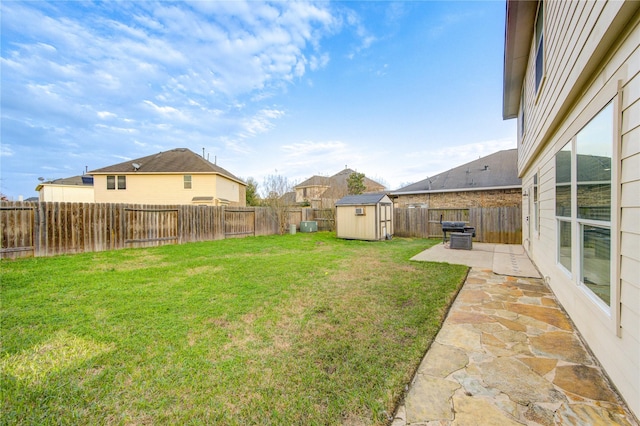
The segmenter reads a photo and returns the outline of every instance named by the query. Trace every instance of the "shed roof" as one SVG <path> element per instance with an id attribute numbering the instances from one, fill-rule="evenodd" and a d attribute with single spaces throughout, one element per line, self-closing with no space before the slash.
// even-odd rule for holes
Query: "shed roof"
<path id="1" fill-rule="evenodd" d="M 342 198 L 336 202 L 336 206 L 343 205 L 374 205 L 380 202 L 383 198 L 387 197 L 385 193 L 369 193 L 371 194 L 349 195 Z"/>
<path id="2" fill-rule="evenodd" d="M 407 193 L 443 192 L 455 190 L 461 191 L 485 189 L 495 189 L 513 187 L 521 187 L 521 180 L 518 176 L 517 163 L 517 149 L 500 151 L 454 168 L 439 174 L 391 192 L 392 196 Z"/>
<path id="3" fill-rule="evenodd" d="M 244 185 L 246 185 L 242 180 L 218 165 L 210 162 L 199 155 L 186 148 L 177 148 L 172 150 L 158 153 L 90 171 L 89 174 L 104 174 L 111 173 L 134 174 L 179 173 L 200 173 L 219 174 Z M 139 165 L 136 170 L 133 164 Z"/>

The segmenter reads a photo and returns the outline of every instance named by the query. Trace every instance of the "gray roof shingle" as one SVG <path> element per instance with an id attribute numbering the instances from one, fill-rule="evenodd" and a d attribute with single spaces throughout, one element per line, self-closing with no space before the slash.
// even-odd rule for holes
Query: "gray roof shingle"
<path id="1" fill-rule="evenodd" d="M 73 186 L 93 186 L 92 177 L 88 176 L 76 175 L 78 176 L 74 176 L 65 178 L 61 178 L 48 181 L 41 183 L 46 184 L 66 185 Z"/>
<path id="2" fill-rule="evenodd" d="M 454 190 L 468 190 L 490 188 L 516 187 L 521 186 L 521 180 L 518 176 L 517 163 L 517 149 L 511 149 L 497 152 L 457 167 L 423 180 L 391 192 L 392 195 L 403 193 L 428 192 L 434 192 Z"/>
<path id="3" fill-rule="evenodd" d="M 90 171 L 89 174 L 121 173 L 125 174 L 144 173 L 154 174 L 155 173 L 210 173 L 222 175 L 243 184 L 245 184 L 242 180 L 226 170 L 208 161 L 201 156 L 186 148 L 177 148 L 175 149 L 124 162 L 98 169 Z M 136 171 L 133 166 L 134 162 L 140 166 Z"/>

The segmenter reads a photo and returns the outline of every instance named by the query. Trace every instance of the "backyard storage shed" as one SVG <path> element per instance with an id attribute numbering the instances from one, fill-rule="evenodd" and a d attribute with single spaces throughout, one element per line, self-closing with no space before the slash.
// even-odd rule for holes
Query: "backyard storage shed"
<path id="1" fill-rule="evenodd" d="M 338 238 L 366 240 L 382 240 L 390 238 L 393 233 L 393 206 L 392 202 L 388 196 L 384 194 L 364 194 L 360 195 L 352 195 L 346 196 L 336 202 L 336 232 Z"/>

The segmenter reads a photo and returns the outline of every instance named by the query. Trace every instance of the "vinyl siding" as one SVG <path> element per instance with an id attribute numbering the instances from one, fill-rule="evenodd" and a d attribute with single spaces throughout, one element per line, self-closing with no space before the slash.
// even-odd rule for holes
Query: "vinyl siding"
<path id="1" fill-rule="evenodd" d="M 231 202 L 237 203 L 239 200 L 239 186 L 240 186 L 237 182 L 231 181 L 223 177 L 218 175 L 215 179 L 217 198 L 225 199 Z"/>
<path id="2" fill-rule="evenodd" d="M 524 200 L 523 215 L 530 216 L 531 241 L 524 241 L 525 247 L 589 346 L 635 414 L 640 415 L 640 104 L 640 14 L 637 3 L 632 13 L 618 13 L 631 10 L 630 2 L 572 2 L 553 1 L 545 3 L 545 75 L 539 94 L 535 94 L 534 69 L 535 48 L 532 41 L 529 63 L 524 82 L 526 132 L 519 146 L 519 171 L 523 180 L 523 188 L 531 192 L 534 174 L 538 172 L 540 213 L 539 235 L 533 229 L 534 212 L 528 210 L 529 200 Z M 614 150 L 612 222 L 612 292 L 619 291 L 612 301 L 611 310 L 605 310 L 594 295 L 579 284 L 579 261 L 574 250 L 572 275 L 557 264 L 557 224 L 555 216 L 555 154 L 612 99 L 615 104 L 615 112 L 619 121 L 619 152 Z M 528 239 L 527 231 L 523 229 L 523 238 Z"/>
<path id="3" fill-rule="evenodd" d="M 95 202 L 120 203 L 156 204 L 192 204 L 193 198 L 206 196 L 218 199 L 222 198 L 231 201 L 233 205 L 245 206 L 245 198 L 240 196 L 241 192 L 238 183 L 213 174 L 192 174 L 192 188 L 184 189 L 184 174 L 127 174 L 126 190 L 106 190 L 106 175 L 94 175 Z"/>
<path id="4" fill-rule="evenodd" d="M 552 1 L 545 3 L 544 57 L 545 71 L 542 83 L 537 93 L 535 89 L 535 48 L 533 39 L 524 84 L 525 100 L 526 132 L 518 150 L 518 161 L 520 174 L 524 173 L 537 153 L 549 140 L 550 135 L 555 131 L 561 123 L 560 118 L 569 110 L 576 94 L 580 92 L 579 87 L 587 83 L 590 77 L 589 71 L 595 72 L 600 63 L 599 58 L 609 51 L 601 43 L 601 36 L 620 11 L 624 3 L 615 1 L 603 2 L 570 2 Z"/>

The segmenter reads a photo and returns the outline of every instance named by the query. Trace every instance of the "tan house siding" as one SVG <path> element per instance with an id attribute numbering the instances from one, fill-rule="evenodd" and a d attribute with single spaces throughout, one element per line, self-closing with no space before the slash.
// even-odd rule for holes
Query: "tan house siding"
<path id="1" fill-rule="evenodd" d="M 114 173 L 115 176 L 126 176 L 126 190 L 107 190 L 107 175 L 99 174 L 94 175 L 95 202 L 153 204 L 192 204 L 193 197 L 214 197 L 213 205 L 227 204 L 219 199 L 229 200 L 229 205 L 244 206 L 246 202 L 245 198 L 240 196 L 239 187 L 245 187 L 218 175 L 208 174 L 192 174 L 192 186 L 189 190 L 184 188 L 184 174 L 122 174 Z M 235 193 L 232 191 L 235 184 Z"/>
<path id="2" fill-rule="evenodd" d="M 403 208 L 412 207 L 437 208 L 459 208 L 482 207 L 507 207 L 520 205 L 522 201 L 521 188 L 509 189 L 478 191 L 463 191 L 399 195 L 394 200 L 395 207 Z"/>
<path id="3" fill-rule="evenodd" d="M 328 186 L 308 186 L 304 187 L 297 187 L 295 193 L 296 191 L 296 197 L 295 201 L 299 203 L 307 201 L 307 202 L 314 199 L 319 199 L 324 192 L 330 187 Z"/>
<path id="4" fill-rule="evenodd" d="M 545 1 L 545 77 L 537 94 L 534 79 L 535 48 L 532 43 L 523 89 L 525 126 L 524 136 L 519 142 L 519 170 L 522 177 L 523 189 L 530 196 L 523 198 L 523 244 L 594 353 L 634 413 L 640 415 L 640 220 L 640 47 L 640 3 L 611 1 L 585 2 Z M 613 105 L 614 139 L 611 173 L 611 305 L 605 308 L 599 299 L 581 283 L 578 227 L 572 227 L 572 271 L 565 270 L 558 262 L 558 221 L 555 214 L 555 155 L 611 101 Z M 532 197 L 534 175 L 538 176 L 539 196 L 537 213 Z"/>
<path id="5" fill-rule="evenodd" d="M 227 200 L 232 203 L 236 205 L 240 202 L 240 193 L 239 188 L 244 186 L 218 175 L 215 179 L 215 194 L 216 198 Z M 199 177 L 198 175 L 193 178 Z M 203 192 L 205 189 L 203 187 Z"/>
<path id="6" fill-rule="evenodd" d="M 561 117 L 567 114 L 571 105 L 570 100 L 579 94 L 580 87 L 589 83 L 593 73 L 597 73 L 602 61 L 609 51 L 601 42 L 610 43 L 625 24 L 629 14 L 633 12 L 634 2 L 610 1 L 599 1 L 595 2 L 577 1 L 568 2 L 558 1 L 546 1 L 545 5 L 544 22 L 545 40 L 544 76 L 540 89 L 536 92 L 534 83 L 535 73 L 535 47 L 532 39 L 524 89 L 525 107 L 525 135 L 518 143 L 518 162 L 521 175 L 541 148 L 540 141 L 547 140 L 561 124 Z M 606 34 L 602 34 L 606 28 L 612 29 Z"/>
<path id="7" fill-rule="evenodd" d="M 39 195 L 39 202 L 71 202 L 90 203 L 94 202 L 94 195 L 93 186 L 76 186 L 66 185 L 44 184 L 40 186 Z"/>

